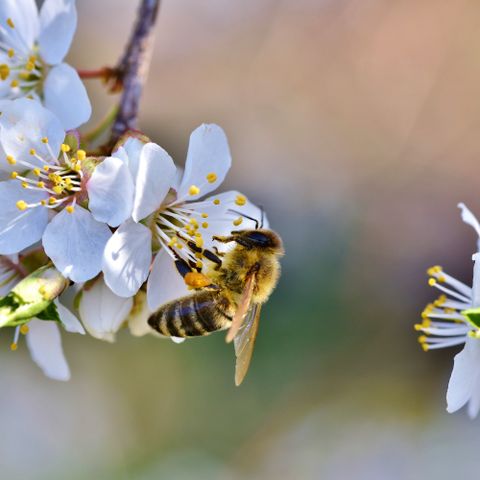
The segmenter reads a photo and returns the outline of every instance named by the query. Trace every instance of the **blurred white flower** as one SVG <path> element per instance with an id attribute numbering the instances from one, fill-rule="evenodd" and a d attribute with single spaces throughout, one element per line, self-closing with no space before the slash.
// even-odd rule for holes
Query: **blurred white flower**
<path id="1" fill-rule="evenodd" d="M 70 47 L 76 29 L 77 15 L 74 0 L 45 0 L 39 13 L 35 0 L 1 0 L 0 5 L 0 98 L 13 99 L 26 96 L 39 100 L 59 117 L 65 130 L 75 128 L 87 121 L 91 114 L 91 106 L 84 86 L 75 69 L 62 62 Z"/>
<path id="2" fill-rule="evenodd" d="M 244 217 L 228 212 L 233 208 L 240 208 L 243 213 L 258 218 L 260 210 L 248 203 L 245 197 L 237 192 L 231 191 L 200 200 L 200 198 L 216 189 L 224 179 L 231 165 L 231 157 L 226 137 L 222 129 L 216 125 L 203 124 L 191 133 L 184 173 L 181 179 L 171 157 L 160 147 L 152 142 L 144 144 L 137 139 L 131 138 L 112 155 L 121 159 L 128 165 L 135 188 L 131 217 L 118 228 L 106 245 L 103 262 L 103 271 L 106 284 L 119 296 L 129 297 L 135 294 L 147 279 L 147 299 L 149 308 L 154 310 L 167 301 L 188 293 L 187 287 L 175 267 L 174 261 L 179 257 L 192 265 L 201 267 L 203 248 L 212 248 L 212 236 L 225 234 L 235 228 L 239 229 Z"/>
<path id="3" fill-rule="evenodd" d="M 94 277 L 100 272 L 104 246 L 112 234 L 106 222 L 115 227 L 130 214 L 123 212 L 133 193 L 133 187 L 116 181 L 127 168 L 121 160 L 109 157 L 96 167 L 94 161 L 87 158 L 83 150 L 74 151 L 65 143 L 65 132 L 58 120 L 53 114 L 38 103 L 27 99 L 20 99 L 4 103 L 0 120 L 0 148 L 4 154 L 0 168 L 11 172 L 11 180 L 0 182 L 0 254 L 13 254 L 41 240 L 46 253 L 52 260 L 59 271 L 65 276 L 76 282 L 82 282 Z"/>
<path id="4" fill-rule="evenodd" d="M 63 352 L 60 333 L 57 322 L 34 318 L 25 323 L 14 328 L 14 337 L 10 347 L 12 351 L 17 350 L 20 334 L 25 335 L 27 345 L 33 360 L 42 370 L 46 376 L 56 380 L 68 380 L 70 376 L 70 371 Z M 23 268 L 15 257 L 0 256 L 0 277 L 3 281 L 0 285 L 0 295 L 4 295 L 19 282 L 24 274 Z M 60 302 L 58 298 L 53 301 L 63 327 L 67 332 L 85 334 L 85 331 L 76 316 Z"/>
<path id="5" fill-rule="evenodd" d="M 480 331 L 478 323 L 472 321 L 472 316 L 467 314 L 470 310 L 480 307 L 480 257 L 478 253 L 473 256 L 474 263 L 472 288 L 468 286 L 444 272 L 440 266 L 431 267 L 428 271 L 430 277 L 429 284 L 442 292 L 441 296 L 426 307 L 422 314 L 422 323 L 415 325 L 415 329 L 424 333 L 418 339 L 425 351 L 435 349 L 465 344 L 463 350 L 455 356 L 454 366 L 450 379 L 447 392 L 447 411 L 452 414 L 468 403 L 468 413 L 471 418 L 476 417 L 480 409 Z M 462 214 L 462 219 L 474 228 L 480 240 L 480 226 L 476 218 L 465 205 L 459 204 Z"/>

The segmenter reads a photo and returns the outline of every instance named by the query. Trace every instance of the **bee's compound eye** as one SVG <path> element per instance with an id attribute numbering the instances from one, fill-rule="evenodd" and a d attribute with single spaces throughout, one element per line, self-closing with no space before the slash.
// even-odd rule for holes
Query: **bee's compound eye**
<path id="1" fill-rule="evenodd" d="M 260 246 L 267 246 L 271 244 L 271 238 L 263 233 L 259 231 L 253 231 L 248 233 L 248 239 L 252 242 Z"/>

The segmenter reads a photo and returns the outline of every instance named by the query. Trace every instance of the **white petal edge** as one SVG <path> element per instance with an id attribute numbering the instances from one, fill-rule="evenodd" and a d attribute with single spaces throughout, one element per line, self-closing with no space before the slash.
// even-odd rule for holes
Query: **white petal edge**
<path id="1" fill-rule="evenodd" d="M 193 131 L 190 137 L 184 175 L 178 191 L 178 198 L 183 200 L 188 199 L 194 200 L 216 189 L 223 181 L 231 166 L 232 161 L 227 139 L 225 133 L 218 125 L 212 124 L 203 124 Z M 199 191 L 198 194 L 190 194 L 189 190 L 192 185 L 198 187 Z M 209 181 L 208 178 L 215 178 L 215 181 Z M 215 177 L 207 177 L 213 173 Z"/>
<path id="2" fill-rule="evenodd" d="M 26 336 L 26 342 L 32 359 L 41 369 L 46 376 L 53 379 L 61 381 L 66 381 L 70 379 L 70 371 L 64 356 L 59 328 L 55 322 L 34 319 L 29 322 L 29 331 Z"/>
<path id="3" fill-rule="evenodd" d="M 158 208 L 165 198 L 174 181 L 176 168 L 172 159 L 165 150 L 156 144 L 152 143 L 146 143 L 142 149 L 139 162 L 135 185 L 135 196 L 132 217 L 137 222 L 145 218 Z"/>
<path id="4" fill-rule="evenodd" d="M 182 277 L 178 272 L 172 258 L 165 250 L 161 249 L 157 254 L 153 263 L 147 286 L 147 297 L 148 307 L 153 311 L 157 310 L 160 306 L 172 300 L 182 297 L 191 293 L 188 289 Z"/>
<path id="5" fill-rule="evenodd" d="M 44 61 L 52 66 L 62 62 L 70 47 L 77 25 L 77 14 L 75 4 L 75 0 L 45 0 L 40 11 L 40 32 L 38 41 L 40 53 Z"/>
<path id="6" fill-rule="evenodd" d="M 92 112 L 91 104 L 85 87 L 76 70 L 67 64 L 63 63 L 52 68 L 48 74 L 44 86 L 44 105 L 50 110 L 59 118 L 65 130 L 68 130 L 76 128 L 88 121 Z"/>
<path id="7" fill-rule="evenodd" d="M 66 331 L 73 333 L 85 334 L 85 330 L 76 316 L 66 307 L 57 299 L 55 299 L 54 302 L 62 324 Z"/>
<path id="8" fill-rule="evenodd" d="M 87 184 L 87 188 L 89 199 L 89 208 L 93 216 L 97 221 L 107 223 L 112 227 L 116 227 L 129 218 L 132 212 L 134 193 L 134 184 L 128 167 L 121 159 L 113 157 L 107 157 L 96 167 L 90 179 Z"/>
<path id="9" fill-rule="evenodd" d="M 102 265 L 105 282 L 115 294 L 124 297 L 129 297 L 135 295 L 141 286 L 147 279 L 152 258 L 151 247 L 151 232 L 148 228 L 141 224 L 137 224 L 130 219 L 119 227 L 109 240 L 106 245 L 103 256 Z"/>
<path id="10" fill-rule="evenodd" d="M 95 220 L 90 212 L 76 204 L 73 213 L 69 213 L 64 209 L 53 218 L 45 230 L 42 240 L 45 252 L 51 259 L 61 273 L 75 282 L 84 282 L 94 277 L 101 271 L 103 251 L 107 242 L 112 235 L 108 226 Z"/>
<path id="11" fill-rule="evenodd" d="M 127 318 L 133 306 L 133 299 L 120 297 L 114 294 L 100 277 L 88 289 L 84 289 L 80 300 L 79 309 L 80 317 L 88 333 L 94 337 L 106 341 L 113 342 L 115 339 L 115 334 Z"/>

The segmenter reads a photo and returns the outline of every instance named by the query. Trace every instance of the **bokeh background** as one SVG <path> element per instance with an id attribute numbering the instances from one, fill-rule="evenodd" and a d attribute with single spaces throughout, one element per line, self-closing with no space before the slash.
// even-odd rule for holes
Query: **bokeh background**
<path id="1" fill-rule="evenodd" d="M 237 188 L 265 207 L 273 227 L 283 236 L 286 248 L 281 283 L 265 308 L 252 367 L 242 388 L 233 387 L 234 355 L 221 334 L 179 345 L 153 338 L 136 339 L 122 331 L 115 345 L 64 334 L 64 346 L 74 377 L 66 384 L 47 380 L 30 360 L 24 344 L 15 354 L 8 351 L 9 338 L 2 334 L 0 342 L 0 478 L 29 479 L 323 479 L 478 479 L 479 421 L 469 421 L 464 412 L 447 415 L 444 396 L 455 350 L 422 353 L 412 327 L 424 305 L 436 295 L 426 284 L 425 268 L 438 263 L 466 282 L 470 282 L 475 236 L 461 221 L 456 205 L 461 200 L 479 215 L 480 117 L 480 4 L 470 0 L 209 0 L 162 0 L 151 71 L 142 104 L 141 128 L 182 164 L 190 131 L 203 122 L 217 122 L 226 130 L 235 162 L 224 188 Z M 135 15 L 135 0 L 78 0 L 79 26 L 69 60 L 74 66 L 85 69 L 114 64 L 123 49 Z M 93 120 L 100 119 L 117 98 L 107 96 L 100 84 L 90 80 L 88 86 L 95 108 Z"/>

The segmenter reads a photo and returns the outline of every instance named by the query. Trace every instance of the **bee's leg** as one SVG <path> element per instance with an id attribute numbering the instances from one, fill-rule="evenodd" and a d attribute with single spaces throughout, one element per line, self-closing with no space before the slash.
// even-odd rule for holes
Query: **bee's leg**
<path id="1" fill-rule="evenodd" d="M 215 235 L 211 238 L 214 240 L 223 243 L 228 243 L 236 240 L 236 238 L 234 235 L 226 236 L 217 236 Z"/>
<path id="2" fill-rule="evenodd" d="M 213 245 L 212 249 L 217 256 L 220 257 L 224 257 L 225 253 L 226 252 L 223 252 L 219 251 L 218 247 L 214 246 Z"/>
<path id="3" fill-rule="evenodd" d="M 218 254 L 211 251 L 207 249 L 204 249 L 202 253 L 203 256 L 212 262 L 215 263 L 215 270 L 217 270 L 222 266 L 222 262 L 221 258 L 219 258 Z M 223 254 L 219 255 L 223 257 Z"/>

